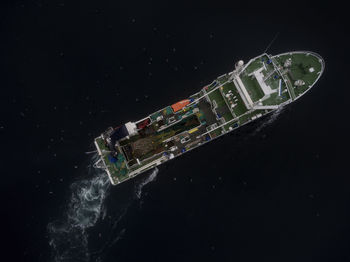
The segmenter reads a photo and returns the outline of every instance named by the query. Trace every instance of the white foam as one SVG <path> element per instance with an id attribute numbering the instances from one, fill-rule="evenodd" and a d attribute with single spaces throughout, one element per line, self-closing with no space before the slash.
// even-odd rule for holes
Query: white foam
<path id="1" fill-rule="evenodd" d="M 48 230 L 50 239 L 49 244 L 52 249 L 52 261 L 58 262 L 61 261 L 89 261 L 88 240 L 87 229 L 95 225 L 98 220 L 105 215 L 105 210 L 103 207 L 103 202 L 107 195 L 110 184 L 107 174 L 97 169 L 90 168 L 89 172 L 92 177 L 74 182 L 71 186 L 71 195 L 67 209 L 62 218 L 54 221 L 48 224 Z"/>
<path id="2" fill-rule="evenodd" d="M 149 175 L 141 182 L 136 186 L 135 194 L 138 199 L 141 199 L 142 194 L 142 190 L 144 186 L 151 182 L 155 180 L 159 171 L 159 170 L 156 166 L 156 168 L 152 170 L 151 174 Z"/>
<path id="3" fill-rule="evenodd" d="M 93 168 L 93 165 L 91 164 L 88 173 L 88 178 L 82 179 L 75 182 L 70 187 L 71 195 L 66 209 L 63 214 L 62 218 L 56 220 L 48 224 L 49 244 L 52 250 L 52 257 L 51 261 L 57 262 L 76 261 L 90 261 L 92 255 L 103 255 L 103 250 L 112 246 L 122 238 L 126 230 L 125 228 L 121 229 L 112 239 L 106 238 L 104 246 L 101 250 L 91 254 L 88 245 L 88 229 L 94 226 L 100 220 L 105 218 L 107 214 L 107 210 L 104 205 L 104 201 L 108 194 L 111 185 L 107 174 L 102 170 Z M 135 193 L 137 201 L 141 199 L 143 187 L 149 183 L 155 180 L 159 171 L 156 167 L 142 182 L 137 185 Z M 126 214 L 130 206 L 133 202 L 128 197 L 128 203 L 114 221 L 111 231 L 117 230 L 119 223 Z M 95 164 L 98 155 L 92 157 L 91 162 Z M 95 261 L 100 261 L 101 257 L 97 257 Z"/>

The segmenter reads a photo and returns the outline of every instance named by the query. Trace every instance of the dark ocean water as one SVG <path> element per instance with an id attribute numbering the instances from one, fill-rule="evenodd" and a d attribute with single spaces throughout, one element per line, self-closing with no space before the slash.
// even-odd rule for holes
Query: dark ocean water
<path id="1" fill-rule="evenodd" d="M 2 151 L 2 255 L 12 261 L 276 261 L 350 261 L 350 204 L 348 160 L 348 64 L 346 16 L 339 5 L 305 3 L 284 7 L 271 3 L 265 6 L 251 2 L 242 4 L 170 4 L 151 2 L 112 2 L 16 1 L 2 6 L 2 83 L 0 128 Z M 278 37 L 269 50 L 272 55 L 292 50 L 310 50 L 318 53 L 326 60 L 326 69 L 323 76 L 308 94 L 275 114 L 253 123 L 158 168 L 116 187 L 110 186 L 105 173 L 91 168 L 97 156 L 84 154 L 94 149 L 92 140 L 106 128 L 131 120 L 137 120 L 154 111 L 193 94 L 216 77 L 233 69 L 234 63 L 240 59 L 246 61 L 262 52 L 278 32 Z"/>

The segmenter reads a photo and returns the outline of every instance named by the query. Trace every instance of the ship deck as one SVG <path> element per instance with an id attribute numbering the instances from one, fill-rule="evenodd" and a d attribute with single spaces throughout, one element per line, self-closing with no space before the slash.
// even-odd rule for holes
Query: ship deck
<path id="1" fill-rule="evenodd" d="M 161 163 L 178 156 L 224 134 L 233 130 L 274 110 L 297 99 L 312 87 L 324 70 L 324 62 L 318 55 L 310 52 L 292 52 L 274 56 L 263 54 L 251 60 L 247 64 L 219 77 L 209 85 L 202 88 L 200 92 L 190 96 L 191 102 L 175 113 L 170 105 L 146 117 L 149 121 L 148 125 L 138 130 L 136 134 L 120 139 L 112 150 L 118 157 L 111 157 L 111 150 L 103 136 L 96 138 L 95 142 L 113 184 L 117 184 L 124 181 Z"/>

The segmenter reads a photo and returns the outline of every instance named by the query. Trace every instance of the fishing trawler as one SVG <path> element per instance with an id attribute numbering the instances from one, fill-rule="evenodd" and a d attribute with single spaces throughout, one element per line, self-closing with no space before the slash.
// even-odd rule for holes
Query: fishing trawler
<path id="1" fill-rule="evenodd" d="M 193 149 L 207 143 L 296 100 L 310 90 L 321 76 L 325 67 L 324 61 L 320 55 L 307 51 L 294 51 L 273 56 L 266 53 L 259 55 L 245 64 L 242 60 L 237 62 L 233 71 L 220 76 L 211 83 L 205 86 L 198 92 L 185 99 L 163 108 L 135 122 L 128 122 L 117 127 L 110 127 L 94 140 L 100 159 L 95 163 L 95 167 L 105 169 L 113 186 L 119 184 L 161 164 L 188 152 Z"/>

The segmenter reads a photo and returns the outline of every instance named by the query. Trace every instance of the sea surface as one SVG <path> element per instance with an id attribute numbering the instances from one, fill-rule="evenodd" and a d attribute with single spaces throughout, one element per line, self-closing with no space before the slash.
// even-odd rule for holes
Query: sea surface
<path id="1" fill-rule="evenodd" d="M 1 223 L 4 261 L 48 261 L 57 262 L 94 261 L 99 262 L 126 261 L 350 261 L 350 180 L 348 168 L 349 117 L 348 40 L 345 10 L 338 5 L 305 3 L 281 8 L 280 3 L 265 5 L 257 3 L 170 3 L 150 1 L 88 1 L 16 1 L 3 4 L 1 20 L 1 112 L 0 125 L 2 170 L 1 183 L 2 204 Z M 235 62 L 241 59 L 247 62 L 270 46 L 267 53 L 274 54 L 295 50 L 310 50 L 318 53 L 325 59 L 326 69 L 320 80 L 304 97 L 276 112 L 118 186 L 111 186 L 105 173 L 92 167 L 97 158 L 92 140 L 110 126 L 116 126 L 128 121 L 136 121 L 161 108 L 191 95 L 220 75 L 233 70 Z"/>

